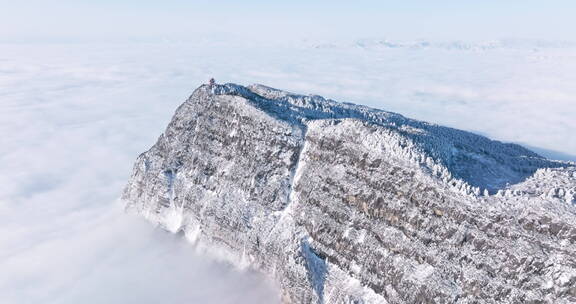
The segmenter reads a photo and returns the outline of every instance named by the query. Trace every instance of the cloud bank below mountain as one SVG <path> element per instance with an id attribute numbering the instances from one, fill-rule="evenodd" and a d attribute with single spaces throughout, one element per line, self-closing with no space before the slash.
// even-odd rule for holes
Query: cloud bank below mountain
<path id="1" fill-rule="evenodd" d="M 277 300 L 273 287 L 267 285 L 260 276 L 236 271 L 223 264 L 196 254 L 188 244 L 123 213 L 116 203 L 137 154 L 151 146 L 168 122 L 177 106 L 200 84 L 212 76 L 221 82 L 256 83 L 369 105 L 415 118 L 472 131 L 504 141 L 525 144 L 546 156 L 576 161 L 576 89 L 573 85 L 576 75 L 576 51 L 573 47 L 553 48 L 526 47 L 482 49 L 347 47 L 314 48 L 310 44 L 267 46 L 219 41 L 204 43 L 3 45 L 0 52 L 0 167 L 0 279 L 0 303 L 76 303 L 80 300 L 96 303 L 157 303 L 160 299 L 173 303 L 195 302 L 234 303 L 240 302 L 267 303 Z"/>

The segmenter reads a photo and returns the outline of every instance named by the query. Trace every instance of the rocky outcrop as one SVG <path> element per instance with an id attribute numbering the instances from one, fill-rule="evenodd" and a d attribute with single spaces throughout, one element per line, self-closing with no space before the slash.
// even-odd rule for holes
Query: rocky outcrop
<path id="1" fill-rule="evenodd" d="M 173 232 L 180 232 L 199 247 L 223 255 L 237 265 L 257 269 L 275 278 L 281 288 L 283 302 L 290 303 L 568 303 L 576 301 L 576 169 L 574 163 L 548 160 L 517 145 L 501 143 L 470 133 L 409 119 L 397 114 L 346 103 L 339 103 L 316 96 L 296 95 L 258 85 L 247 87 L 228 84 L 200 86 L 178 109 L 166 130 L 151 149 L 138 157 L 132 176 L 123 194 L 128 209 Z"/>

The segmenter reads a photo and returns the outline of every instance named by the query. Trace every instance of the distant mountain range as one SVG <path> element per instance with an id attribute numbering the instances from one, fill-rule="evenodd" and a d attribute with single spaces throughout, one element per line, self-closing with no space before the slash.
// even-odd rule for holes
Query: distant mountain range
<path id="1" fill-rule="evenodd" d="M 316 48 L 357 48 L 370 50 L 403 48 L 406 49 L 436 49 L 455 50 L 478 51 L 501 49 L 530 49 L 534 50 L 543 49 L 555 49 L 572 48 L 576 47 L 576 43 L 567 41 L 540 40 L 522 39 L 504 39 L 491 41 L 481 42 L 451 41 L 429 41 L 425 40 L 407 41 L 398 41 L 383 39 L 363 39 L 348 43 L 333 43 L 329 42 L 323 43 L 310 43 L 310 46 Z"/>

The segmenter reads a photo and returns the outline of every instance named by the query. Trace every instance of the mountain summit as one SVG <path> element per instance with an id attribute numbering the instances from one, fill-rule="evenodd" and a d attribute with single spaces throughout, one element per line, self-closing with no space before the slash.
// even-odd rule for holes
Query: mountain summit
<path id="1" fill-rule="evenodd" d="M 281 287 L 283 303 L 454 303 L 533 302 L 568 303 L 576 301 L 576 169 L 575 163 L 548 160 L 518 145 L 498 142 L 476 134 L 410 119 L 398 114 L 347 103 L 340 103 L 317 96 L 297 95 L 260 85 L 213 84 L 200 86 L 177 110 L 166 130 L 152 148 L 138 157 L 132 176 L 122 196 L 127 208 L 173 232 L 180 232 L 198 247 L 221 255 L 239 266 L 257 269 L 273 277 Z"/>

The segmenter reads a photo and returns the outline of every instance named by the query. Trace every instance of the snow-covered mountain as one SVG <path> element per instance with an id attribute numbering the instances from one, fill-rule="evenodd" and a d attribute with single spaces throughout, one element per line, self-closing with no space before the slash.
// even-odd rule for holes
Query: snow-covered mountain
<path id="1" fill-rule="evenodd" d="M 152 148 L 138 157 L 130 180 L 122 197 L 129 209 L 173 232 L 180 232 L 198 247 L 223 256 L 239 266 L 257 269 L 275 278 L 281 288 L 285 303 L 457 303 L 529 302 L 570 303 L 576 300 L 576 164 L 546 159 L 518 145 L 502 143 L 475 134 L 407 118 L 398 114 L 347 103 L 340 103 L 317 96 L 297 95 L 259 85 L 245 87 L 233 84 L 200 86 L 186 102 L 179 107 L 167 128 Z"/>
<path id="2" fill-rule="evenodd" d="M 526 49 L 530 50 L 551 49 L 559 49 L 576 48 L 576 43 L 569 41 L 563 41 L 527 39 L 503 39 L 487 41 L 464 41 L 460 40 L 452 41 L 411 40 L 406 41 L 383 39 L 361 39 L 351 42 L 336 42 L 308 43 L 310 47 L 322 49 L 331 49 L 354 48 L 369 50 L 404 49 L 420 50 L 429 49 L 454 50 L 461 51 L 483 51 L 503 49 L 510 49 L 515 50 Z"/>

